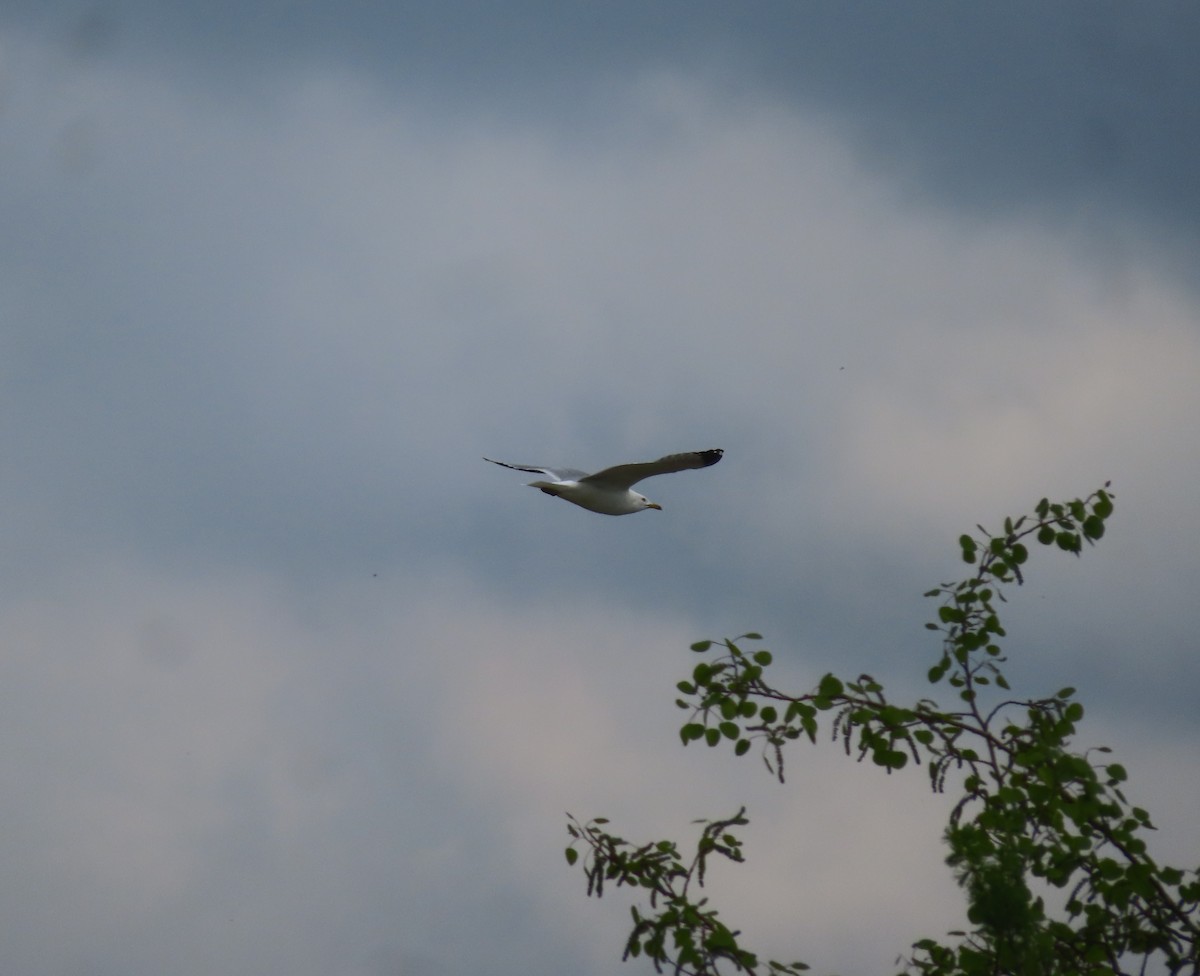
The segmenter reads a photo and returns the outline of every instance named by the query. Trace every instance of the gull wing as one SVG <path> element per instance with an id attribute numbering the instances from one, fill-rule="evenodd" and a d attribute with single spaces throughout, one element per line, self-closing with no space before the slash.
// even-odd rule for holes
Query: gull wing
<path id="1" fill-rule="evenodd" d="M 544 475 L 550 480 L 556 482 L 579 481 L 587 477 L 587 473 L 580 470 L 565 468 L 552 468 L 536 466 L 512 464 L 483 457 L 483 460 L 511 469 L 529 473 Z"/>
<path id="2" fill-rule="evenodd" d="M 653 476 L 693 469 L 708 467 L 720 461 L 724 453 L 722 449 L 713 449 L 704 451 L 680 453 L 665 456 L 655 461 L 617 465 L 579 479 L 586 483 L 618 489 L 627 489 L 640 481 Z"/>

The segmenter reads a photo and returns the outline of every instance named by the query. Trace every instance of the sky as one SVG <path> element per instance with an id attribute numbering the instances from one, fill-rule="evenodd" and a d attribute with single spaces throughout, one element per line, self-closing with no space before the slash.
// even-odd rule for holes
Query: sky
<path id="1" fill-rule="evenodd" d="M 563 858 L 566 816 L 609 816 L 627 838 L 694 837 L 695 821 L 748 808 L 747 865 L 712 871 L 709 896 L 760 951 L 825 972 L 888 972 L 914 940 L 956 928 L 964 913 L 939 840 L 950 798 L 931 794 L 920 769 L 889 777 L 849 761 L 829 742 L 791 753 L 782 787 L 752 758 L 679 744 L 675 686 L 695 664 L 692 641 L 762 632 L 782 686 L 804 692 L 826 672 L 875 675 L 901 699 L 928 693 L 923 676 L 939 654 L 924 590 L 962 575 L 957 536 L 1111 481 L 1117 507 L 1105 539 L 1081 559 L 1039 550 L 1006 608 L 1010 682 L 1025 697 L 1073 685 L 1087 710 L 1079 745 L 1107 745 L 1130 770 L 1129 799 L 1152 812 L 1161 860 L 1194 867 L 1200 847 L 1200 608 L 1195 601 L 1200 515 L 1200 248 L 1198 7 L 1182 3 L 832 3 L 483 4 L 8 2 L 0 10 L 0 589 L 1 971 L 29 976 L 539 976 L 651 971 L 619 960 L 630 914 L 623 891 L 593 902 Z M 640 485 L 664 510 L 610 519 L 547 497 L 480 458 L 588 468 L 719 446 L 723 462 Z"/>

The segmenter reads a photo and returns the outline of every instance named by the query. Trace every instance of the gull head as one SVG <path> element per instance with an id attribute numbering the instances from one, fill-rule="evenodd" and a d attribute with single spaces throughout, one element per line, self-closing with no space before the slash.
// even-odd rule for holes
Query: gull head
<path id="1" fill-rule="evenodd" d="M 630 494 L 634 494 L 641 506 L 645 509 L 653 509 L 661 511 L 663 507 L 659 504 L 648 500 L 645 496 L 635 493 Z"/>

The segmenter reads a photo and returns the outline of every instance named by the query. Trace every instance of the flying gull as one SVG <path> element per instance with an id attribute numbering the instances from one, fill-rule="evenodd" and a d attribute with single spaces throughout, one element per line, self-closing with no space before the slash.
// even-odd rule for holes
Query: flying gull
<path id="1" fill-rule="evenodd" d="M 520 471 L 543 475 L 549 480 L 530 481 L 529 486 L 538 488 L 546 494 L 556 496 L 597 513 L 616 516 L 635 513 L 647 509 L 661 510 L 661 506 L 631 489 L 632 485 L 653 476 L 710 466 L 720 461 L 724 453 L 721 448 L 703 451 L 674 454 L 649 462 L 621 464 L 590 474 L 580 470 L 511 464 L 486 458 L 491 463 Z"/>

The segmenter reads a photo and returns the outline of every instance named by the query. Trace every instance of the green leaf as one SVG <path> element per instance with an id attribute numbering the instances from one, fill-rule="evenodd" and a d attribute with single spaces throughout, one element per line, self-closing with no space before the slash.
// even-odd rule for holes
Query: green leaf
<path id="1" fill-rule="evenodd" d="M 778 720 L 778 713 L 776 708 L 772 706 L 764 706 L 760 711 L 760 717 L 763 723 L 769 725 L 775 724 Z"/>
<path id="2" fill-rule="evenodd" d="M 722 926 L 711 933 L 705 941 L 705 948 L 711 951 L 716 950 L 724 950 L 736 948 L 737 944 L 730 931 Z"/>
<path id="3" fill-rule="evenodd" d="M 813 706 L 801 701 L 791 701 L 788 706 L 785 712 L 784 719 L 785 723 L 792 723 L 796 718 L 811 717 L 815 714 L 815 710 Z"/>
<path id="4" fill-rule="evenodd" d="M 706 728 L 703 733 L 706 744 L 711 747 L 715 747 L 719 743 L 721 736 L 720 731 L 716 728 Z"/>
<path id="5" fill-rule="evenodd" d="M 735 755 L 741 756 L 747 753 L 751 747 L 751 739 L 740 739 L 735 746 Z"/>
<path id="6" fill-rule="evenodd" d="M 740 735 L 740 727 L 734 722 L 722 722 L 719 727 L 720 733 L 732 740 L 738 739 Z"/>
<path id="7" fill-rule="evenodd" d="M 961 548 L 963 561 L 969 564 L 973 564 L 976 560 L 977 556 L 977 545 L 975 541 L 971 536 L 965 534 L 960 536 L 959 543 Z"/>
<path id="8" fill-rule="evenodd" d="M 691 644 L 690 649 L 695 652 L 706 652 L 712 645 L 712 640 L 704 640 Z"/>
<path id="9" fill-rule="evenodd" d="M 754 661 L 758 664 L 765 667 L 772 663 L 773 658 L 770 652 L 764 649 L 756 652 L 752 656 Z"/>
<path id="10" fill-rule="evenodd" d="M 844 690 L 844 686 L 842 682 L 832 674 L 828 673 L 821 680 L 818 687 L 818 692 L 821 696 L 828 697 L 835 697 L 841 695 Z"/>
<path id="11" fill-rule="evenodd" d="M 577 850 L 572 847 L 565 848 L 565 855 L 568 865 L 573 865 L 577 862 L 579 855 Z"/>
<path id="12" fill-rule="evenodd" d="M 1092 515 L 1083 520 L 1082 527 L 1084 536 L 1090 540 L 1099 540 L 1104 534 L 1105 528 L 1103 520 L 1096 515 Z"/>
<path id="13" fill-rule="evenodd" d="M 1051 526 L 1047 525 L 1042 527 L 1037 534 L 1037 538 L 1038 542 L 1044 545 L 1049 545 L 1054 543 L 1056 538 L 1055 530 Z"/>
<path id="14" fill-rule="evenodd" d="M 1060 549 L 1069 552 L 1078 552 L 1080 548 L 1079 538 L 1074 533 L 1067 531 L 1061 531 L 1056 534 L 1055 541 Z"/>

